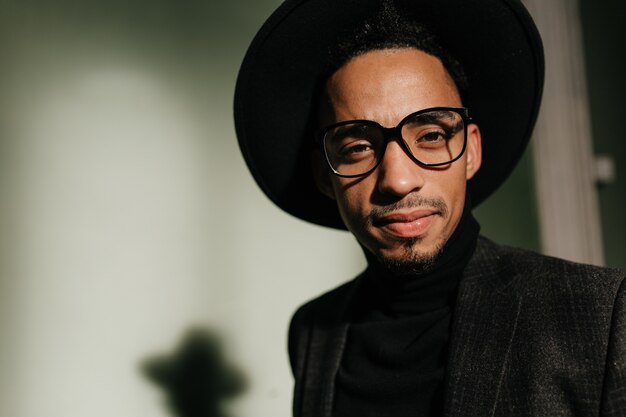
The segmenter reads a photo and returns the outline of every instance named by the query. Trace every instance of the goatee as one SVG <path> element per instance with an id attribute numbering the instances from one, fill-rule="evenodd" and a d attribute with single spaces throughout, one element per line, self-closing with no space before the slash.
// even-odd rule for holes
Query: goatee
<path id="1" fill-rule="evenodd" d="M 422 253 L 416 252 L 415 246 L 417 243 L 418 239 L 410 239 L 404 244 L 405 248 L 404 253 L 400 258 L 390 258 L 381 256 L 377 256 L 378 262 L 384 267 L 393 275 L 402 278 L 409 278 L 429 273 L 435 266 L 443 250 L 443 244 L 438 245 L 433 253 Z"/>

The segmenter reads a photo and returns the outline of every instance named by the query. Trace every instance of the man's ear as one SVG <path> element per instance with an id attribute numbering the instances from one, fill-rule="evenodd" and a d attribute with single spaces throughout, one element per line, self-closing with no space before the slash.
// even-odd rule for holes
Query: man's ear
<path id="1" fill-rule="evenodd" d="M 326 161 L 319 149 L 315 149 L 312 153 L 311 160 L 311 166 L 315 183 L 319 191 L 326 196 L 335 201 L 334 189 L 331 182 L 331 177 L 332 173 L 330 172 Z"/>
<path id="2" fill-rule="evenodd" d="M 480 131 L 478 125 L 472 123 L 467 126 L 466 162 L 466 181 L 472 178 L 480 168 L 482 161 L 482 141 Z"/>

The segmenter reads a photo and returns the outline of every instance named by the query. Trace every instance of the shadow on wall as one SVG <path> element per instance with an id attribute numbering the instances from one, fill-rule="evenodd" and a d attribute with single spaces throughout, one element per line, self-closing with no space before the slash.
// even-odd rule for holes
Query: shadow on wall
<path id="1" fill-rule="evenodd" d="M 150 358 L 143 363 L 141 371 L 149 380 L 164 390 L 168 408 L 175 417 L 227 417 L 226 413 L 222 410 L 225 400 L 231 399 L 243 393 L 247 385 L 246 378 L 240 370 L 225 361 L 219 337 L 214 332 L 204 329 L 193 329 L 184 337 L 175 351 L 169 355 Z"/>

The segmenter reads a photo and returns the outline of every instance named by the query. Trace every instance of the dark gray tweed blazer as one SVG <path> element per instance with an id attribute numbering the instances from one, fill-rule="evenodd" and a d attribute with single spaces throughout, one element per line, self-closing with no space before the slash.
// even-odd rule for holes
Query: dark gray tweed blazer
<path id="1" fill-rule="evenodd" d="M 626 416 L 626 289 L 624 272 L 569 262 L 499 245 L 480 236 L 475 254 L 467 267 L 460 285 L 452 329 L 445 385 L 445 416 Z M 331 417 L 335 376 L 340 363 L 349 325 L 347 317 L 351 299 L 362 278 L 358 278 L 302 306 L 293 317 L 289 333 L 289 354 L 295 379 L 294 417 Z"/>

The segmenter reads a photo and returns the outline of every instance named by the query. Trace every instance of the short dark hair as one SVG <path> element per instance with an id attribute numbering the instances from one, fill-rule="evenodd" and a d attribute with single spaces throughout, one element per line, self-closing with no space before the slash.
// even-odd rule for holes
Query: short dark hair
<path id="1" fill-rule="evenodd" d="M 357 27 L 340 35 L 333 47 L 328 52 L 328 67 L 326 79 L 351 59 L 370 51 L 400 48 L 415 48 L 436 57 L 440 60 L 454 82 L 462 98 L 468 86 L 468 79 L 461 63 L 453 57 L 437 42 L 436 37 L 421 24 L 409 20 L 401 16 L 392 0 L 384 0 L 378 13 L 374 16 Z"/>

